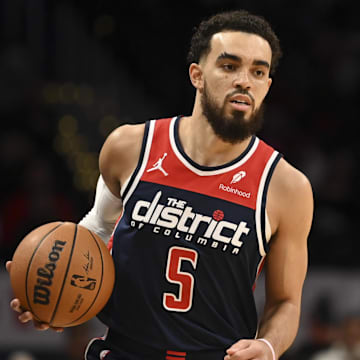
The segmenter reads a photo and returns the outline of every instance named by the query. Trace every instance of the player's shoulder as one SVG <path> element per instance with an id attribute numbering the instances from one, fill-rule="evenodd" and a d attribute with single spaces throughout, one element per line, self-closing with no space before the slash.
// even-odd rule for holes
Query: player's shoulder
<path id="1" fill-rule="evenodd" d="M 127 148 L 128 146 L 137 144 L 142 141 L 144 135 L 145 127 L 145 122 L 140 124 L 125 124 L 120 126 L 111 132 L 107 138 L 104 144 L 117 148 L 115 149 Z"/>
<path id="2" fill-rule="evenodd" d="M 109 179 L 118 179 L 122 183 L 135 168 L 139 160 L 145 129 L 145 124 L 136 124 L 132 125 L 126 124 L 117 128 L 111 132 L 105 141 L 100 152 L 99 163 L 100 170 L 104 177 L 109 181 Z"/>
<path id="3" fill-rule="evenodd" d="M 291 198 L 296 197 L 308 196 L 312 196 L 312 187 L 309 178 L 300 170 L 283 158 L 281 158 L 278 164 L 275 169 L 272 181 L 276 192 L 283 195 L 287 195 Z"/>
<path id="4" fill-rule="evenodd" d="M 274 170 L 274 172 L 270 182 L 267 207 L 273 230 L 277 231 L 280 225 L 284 228 L 290 226 L 289 224 L 296 224 L 301 218 L 304 224 L 310 224 L 313 212 L 314 203 L 311 183 L 305 174 L 283 158 L 281 158 Z"/>

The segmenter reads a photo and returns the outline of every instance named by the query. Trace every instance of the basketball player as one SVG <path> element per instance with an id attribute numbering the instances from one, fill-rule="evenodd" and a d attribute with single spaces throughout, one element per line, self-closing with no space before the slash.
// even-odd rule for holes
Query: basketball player
<path id="1" fill-rule="evenodd" d="M 215 360 L 278 359 L 292 343 L 298 330 L 302 288 L 307 269 L 307 239 L 312 221 L 313 199 L 311 187 L 306 177 L 291 165 L 275 150 L 254 135 L 261 127 L 263 101 L 268 92 L 281 52 L 278 39 L 266 21 L 245 11 L 234 11 L 216 15 L 200 24 L 192 39 L 189 55 L 189 75 L 196 92 L 192 115 L 150 121 L 145 124 L 121 126 L 108 137 L 101 151 L 99 161 L 101 175 L 98 182 L 94 207 L 80 223 L 99 234 L 111 247 L 116 269 L 116 284 L 111 298 L 99 317 L 109 328 L 105 337 L 91 341 L 85 354 L 86 359 L 160 360 Z M 266 270 L 266 302 L 262 317 L 258 323 L 252 288 L 264 263 Z M 23 323 L 32 319 L 31 313 L 22 312 L 20 318 Z M 13 299 L 11 307 L 21 313 L 20 301 Z M 38 328 L 48 328 L 46 324 L 35 323 Z M 169 81 L 169 88 L 175 85 Z"/>

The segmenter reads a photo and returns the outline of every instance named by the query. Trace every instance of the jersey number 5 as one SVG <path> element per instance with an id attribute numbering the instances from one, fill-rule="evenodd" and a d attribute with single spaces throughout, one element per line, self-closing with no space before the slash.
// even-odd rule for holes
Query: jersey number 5
<path id="1" fill-rule="evenodd" d="M 181 265 L 183 261 L 189 261 L 194 269 L 196 269 L 198 255 L 196 251 L 191 249 L 178 247 L 174 246 L 169 249 L 166 272 L 166 278 L 170 283 L 179 284 L 179 289 L 178 296 L 172 293 L 163 293 L 163 305 L 168 311 L 186 312 L 191 309 L 193 299 L 194 277 L 190 273 L 181 271 Z"/>

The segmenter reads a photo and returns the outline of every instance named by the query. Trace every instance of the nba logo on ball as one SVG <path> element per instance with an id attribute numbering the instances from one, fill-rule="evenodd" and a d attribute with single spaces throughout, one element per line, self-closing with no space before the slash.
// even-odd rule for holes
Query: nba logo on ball
<path id="1" fill-rule="evenodd" d="M 80 275 L 78 275 L 74 274 L 73 276 L 72 274 L 71 285 L 73 286 L 81 288 L 90 290 L 94 290 L 96 286 L 96 279 L 91 278 Z"/>

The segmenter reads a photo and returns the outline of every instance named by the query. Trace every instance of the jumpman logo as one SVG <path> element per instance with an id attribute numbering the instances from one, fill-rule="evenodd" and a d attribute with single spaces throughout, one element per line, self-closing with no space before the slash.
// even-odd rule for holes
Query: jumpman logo
<path id="1" fill-rule="evenodd" d="M 147 170 L 147 172 L 156 171 L 154 170 L 159 170 L 166 176 L 168 176 L 168 173 L 163 169 L 162 164 L 164 160 L 167 155 L 167 153 L 164 153 L 163 155 L 158 161 L 154 163 L 153 167 Z"/>

